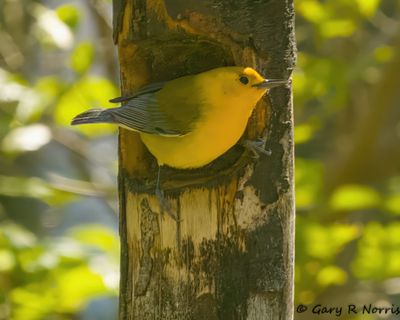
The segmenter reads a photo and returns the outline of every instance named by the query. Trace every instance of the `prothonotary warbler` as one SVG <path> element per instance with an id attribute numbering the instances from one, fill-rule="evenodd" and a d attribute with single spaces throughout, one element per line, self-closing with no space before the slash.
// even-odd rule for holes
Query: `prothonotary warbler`
<path id="1" fill-rule="evenodd" d="M 285 84 L 288 80 L 276 79 L 265 79 L 254 69 L 247 67 L 221 67 L 197 74 L 181 77 L 170 81 L 151 84 L 143 87 L 130 96 L 116 98 L 109 101 L 123 103 L 121 107 L 106 109 L 92 109 L 76 116 L 72 121 L 71 125 L 94 123 L 112 123 L 139 132 L 143 142 L 158 161 L 159 166 L 166 165 L 180 169 L 198 168 L 206 165 L 224 153 L 238 142 L 246 127 L 249 118 L 256 104 L 269 88 Z"/>

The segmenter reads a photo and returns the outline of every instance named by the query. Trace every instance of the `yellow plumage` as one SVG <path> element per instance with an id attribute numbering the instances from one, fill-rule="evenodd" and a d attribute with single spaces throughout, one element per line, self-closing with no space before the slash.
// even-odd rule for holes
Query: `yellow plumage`
<path id="1" fill-rule="evenodd" d="M 119 102 L 128 101 L 125 105 L 119 108 L 104 110 L 92 117 L 92 113 L 97 112 L 91 110 L 74 118 L 73 124 L 100 122 L 112 122 L 139 132 L 143 142 L 155 157 L 160 165 L 166 165 L 181 169 L 201 167 L 209 163 L 227 151 L 239 140 L 245 129 L 249 118 L 257 102 L 269 88 L 286 83 L 286 80 L 266 80 L 252 68 L 232 67 L 222 67 L 195 75 L 183 77 L 161 84 L 154 84 L 139 90 L 137 94 L 126 98 L 118 98 L 114 100 Z"/>

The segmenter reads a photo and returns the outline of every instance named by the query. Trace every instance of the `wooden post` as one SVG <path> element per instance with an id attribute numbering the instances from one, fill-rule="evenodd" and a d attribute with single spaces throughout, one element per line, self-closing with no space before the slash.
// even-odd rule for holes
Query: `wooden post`
<path id="1" fill-rule="evenodd" d="M 287 320 L 293 318 L 294 210 L 293 171 L 293 123 L 291 87 L 273 88 L 259 104 L 249 122 L 246 137 L 252 140 L 267 133 L 266 149 L 271 150 L 271 155 L 253 159 L 239 144 L 205 168 L 194 170 L 180 170 L 166 169 L 162 171 L 161 186 L 181 221 L 176 222 L 167 215 L 162 216 L 154 193 L 157 168 L 156 162 L 143 145 L 136 133 L 121 129 L 119 136 L 119 175 L 121 258 L 120 320 L 133 319 L 174 319 L 193 320 L 278 319 Z M 289 78 L 295 62 L 294 15 L 292 0 L 237 0 L 231 1 L 209 0 L 114 0 L 114 38 L 119 50 L 122 94 L 127 94 L 147 83 L 172 79 L 183 75 L 197 73 L 219 66 L 236 65 L 253 67 L 268 78 Z"/>

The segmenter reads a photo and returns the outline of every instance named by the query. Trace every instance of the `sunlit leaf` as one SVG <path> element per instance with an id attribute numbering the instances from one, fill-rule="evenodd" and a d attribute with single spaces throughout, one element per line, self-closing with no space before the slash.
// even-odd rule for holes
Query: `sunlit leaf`
<path id="1" fill-rule="evenodd" d="M 38 290 L 36 285 L 26 287 L 17 287 L 11 291 L 10 298 L 12 302 L 13 306 L 12 311 L 12 319 L 19 320 L 41 320 L 46 318 L 45 316 L 49 314 L 54 308 L 57 303 L 57 298 L 52 291 L 48 290 Z"/>
<path id="2" fill-rule="evenodd" d="M 396 194 L 388 197 L 384 202 L 384 208 L 390 212 L 396 214 L 396 215 L 400 215 L 400 194 Z"/>
<path id="3" fill-rule="evenodd" d="M 71 31 L 65 23 L 61 21 L 55 12 L 41 5 L 37 4 L 35 6 L 34 15 L 36 16 L 39 29 L 40 33 L 37 38 L 46 43 L 46 39 L 50 43 L 52 43 L 62 49 L 68 49 L 72 47 L 74 37 Z"/>
<path id="4" fill-rule="evenodd" d="M 322 178 L 323 171 L 321 163 L 316 161 L 308 160 L 300 158 L 296 158 L 296 173 L 295 177 L 296 193 L 296 206 L 298 209 L 307 208 L 316 204 L 319 194 Z"/>
<path id="5" fill-rule="evenodd" d="M 63 89 L 64 85 L 61 79 L 57 77 L 53 76 L 45 76 L 47 77 L 43 77 L 39 78 L 35 84 L 34 89 L 39 92 L 41 96 L 45 99 L 44 103 L 48 103 L 58 97 Z"/>
<path id="6" fill-rule="evenodd" d="M 332 195 L 329 203 L 331 207 L 335 210 L 356 210 L 367 209 L 377 207 L 380 203 L 381 199 L 379 194 L 373 189 L 367 186 L 363 185 L 343 185 L 335 190 Z"/>
<path id="7" fill-rule="evenodd" d="M 42 180 L 37 178 L 28 178 L 8 176 L 0 176 L 0 194 L 8 196 L 12 196 L 40 198 L 47 198 L 53 196 L 53 191 L 51 187 L 46 183 Z"/>
<path id="8" fill-rule="evenodd" d="M 0 273 L 9 271 L 13 269 L 15 265 L 15 257 L 13 253 L 10 250 L 6 249 L 1 249 L 1 246 L 0 249 Z"/>
<path id="9" fill-rule="evenodd" d="M 44 125 L 40 124 L 33 124 L 33 125 L 22 127 L 16 128 L 10 131 L 3 140 L 1 145 L 2 149 L 6 152 L 14 153 L 15 152 L 34 151 L 40 148 L 50 142 L 52 136 L 50 131 L 48 127 Z"/>
<path id="10" fill-rule="evenodd" d="M 1 69 L 0 70 L 0 102 L 17 102 L 17 108 L 14 117 L 19 124 L 28 122 L 29 121 L 41 114 L 45 107 L 41 102 L 41 97 L 40 92 L 28 86 L 28 84 L 24 80 L 19 77 L 16 77 L 9 73 Z"/>
<path id="11" fill-rule="evenodd" d="M 73 228 L 70 232 L 72 237 L 79 241 L 81 243 L 97 247 L 98 248 L 107 252 L 113 252 L 115 253 L 119 251 L 119 243 L 118 236 L 111 230 L 100 225 L 83 225 L 85 226 Z"/>
<path id="12" fill-rule="evenodd" d="M 320 24 L 320 31 L 322 36 L 326 38 L 347 37 L 351 36 L 354 32 L 355 31 L 357 26 L 353 20 L 345 19 L 338 19 L 336 20 L 327 20 Z"/>
<path id="13" fill-rule="evenodd" d="M 89 42 L 83 42 L 76 46 L 76 47 L 71 56 L 71 65 L 73 70 L 79 74 L 82 74 L 87 71 L 90 67 L 93 61 L 94 55 L 94 50 L 93 45 Z"/>
<path id="14" fill-rule="evenodd" d="M 58 310 L 65 312 L 72 312 L 81 309 L 87 303 L 88 299 L 97 296 L 103 295 L 109 293 L 101 277 L 86 266 L 81 266 L 62 272 L 57 275 L 57 284 L 59 291 L 59 300 Z"/>
<path id="15" fill-rule="evenodd" d="M 117 89 L 110 81 L 100 78 L 86 76 L 73 85 L 60 99 L 55 111 L 55 119 L 57 123 L 71 128 L 70 123 L 74 116 L 91 108 L 98 107 L 107 107 L 114 106 L 107 101 L 111 98 L 117 96 Z M 116 131 L 116 126 L 105 124 L 97 124 L 93 125 L 84 125 L 73 127 L 89 136 L 95 136 L 109 134 Z"/>
<path id="16" fill-rule="evenodd" d="M 303 0 L 298 2 L 297 6 L 297 10 L 303 17 L 312 22 L 317 23 L 327 18 L 326 13 L 324 7 L 319 1 L 315 0 Z"/>
<path id="17" fill-rule="evenodd" d="M 56 11 L 58 18 L 71 28 L 75 29 L 79 22 L 80 17 L 80 13 L 76 6 L 75 6 L 71 4 L 66 4 L 57 8 Z"/>
<path id="18" fill-rule="evenodd" d="M 13 197 L 26 197 L 35 198 L 46 202 L 49 204 L 59 204 L 73 200 L 73 194 L 60 190 L 53 188 L 50 184 L 43 180 L 38 178 L 31 178 L 8 176 L 0 176 L 0 194 L 3 195 Z"/>
<path id="19" fill-rule="evenodd" d="M 37 241 L 36 236 L 32 233 L 21 226 L 17 224 L 4 222 L 5 223 L 0 224 L 0 239 L 5 238 L 9 246 L 15 248 L 20 249 L 25 248 L 29 248 L 36 245 Z"/>
<path id="20" fill-rule="evenodd" d="M 25 92 L 27 90 L 29 90 L 26 86 L 12 79 L 12 74 L 11 74 L 4 70 L 0 68 L 0 101 L 19 101 L 21 97 Z"/>
<path id="21" fill-rule="evenodd" d="M 309 124 L 299 124 L 301 125 L 296 125 L 294 129 L 294 140 L 296 144 L 299 144 L 304 143 L 308 141 L 312 138 L 313 132 L 314 131 L 311 125 Z"/>
<path id="22" fill-rule="evenodd" d="M 43 267 L 39 262 L 39 258 L 43 255 L 44 251 L 43 247 L 38 245 L 28 249 L 20 251 L 18 254 L 18 260 L 22 269 L 26 272 L 31 273 L 35 272 L 44 268 Z"/>
<path id="23" fill-rule="evenodd" d="M 297 94 L 304 93 L 307 87 L 306 84 L 306 78 L 305 74 L 297 70 L 293 73 L 292 77 L 293 85 L 293 90 L 294 94 Z"/>
<path id="24" fill-rule="evenodd" d="M 339 285 L 346 283 L 347 279 L 347 273 L 342 269 L 338 267 L 333 265 L 329 265 L 320 270 L 317 275 L 317 279 L 318 283 L 322 286 Z"/>
<path id="25" fill-rule="evenodd" d="M 352 270 L 355 276 L 362 279 L 383 279 L 391 277 L 400 277 L 400 253 L 399 249 L 400 245 L 400 223 L 396 222 L 385 226 L 377 222 L 370 222 L 365 229 L 362 237 L 359 242 L 357 255 L 352 265 Z"/>
<path id="26" fill-rule="evenodd" d="M 80 265 L 85 258 L 88 253 L 82 245 L 78 242 L 68 237 L 64 237 L 62 238 L 58 238 L 56 242 L 49 244 L 48 245 L 52 252 L 58 255 L 59 261 L 60 266 L 65 267 L 69 267 L 73 266 Z"/>
<path id="27" fill-rule="evenodd" d="M 301 232 L 298 239 L 303 247 L 302 250 L 304 250 L 309 256 L 321 259 L 325 259 L 329 260 L 342 250 L 345 244 L 355 239 L 359 234 L 359 230 L 355 225 L 337 224 L 326 226 L 316 223 L 311 223 L 309 222 L 305 225 L 301 224 Z"/>
<path id="28" fill-rule="evenodd" d="M 356 0 L 356 2 L 361 13 L 366 17 L 372 17 L 375 13 L 381 1 L 379 0 Z"/>

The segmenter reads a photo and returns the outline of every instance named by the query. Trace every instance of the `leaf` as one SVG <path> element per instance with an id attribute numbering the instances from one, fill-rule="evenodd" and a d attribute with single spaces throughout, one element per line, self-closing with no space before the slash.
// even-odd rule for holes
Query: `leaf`
<path id="1" fill-rule="evenodd" d="M 55 76 L 46 76 L 38 79 L 34 87 L 35 91 L 39 92 L 42 97 L 42 100 L 44 100 L 44 103 L 50 103 L 54 101 L 60 94 L 64 88 L 64 84 L 61 79 Z"/>
<path id="2" fill-rule="evenodd" d="M 57 275 L 57 283 L 59 298 L 59 304 L 57 309 L 62 312 L 73 312 L 83 308 L 89 299 L 98 296 L 109 293 L 100 275 L 95 273 L 87 266 L 83 265 L 72 269 L 61 272 Z"/>
<path id="3" fill-rule="evenodd" d="M 295 199 L 296 201 L 296 208 L 301 209 L 309 208 L 311 206 L 316 205 L 317 200 L 319 195 L 323 172 L 321 163 L 317 161 L 309 160 L 301 158 L 296 158 L 296 173 L 295 177 L 296 195 Z"/>
<path id="4" fill-rule="evenodd" d="M 59 19 L 67 25 L 72 29 L 76 28 L 79 22 L 80 18 L 80 13 L 76 6 L 75 6 L 71 4 L 67 4 L 60 6 L 56 9 L 56 13 Z"/>
<path id="5" fill-rule="evenodd" d="M 332 20 L 329 20 L 325 21 L 319 26 L 321 35 L 326 38 L 348 37 L 352 35 L 356 29 L 356 25 L 354 21 L 349 19 L 336 19 Z"/>
<path id="6" fill-rule="evenodd" d="M 384 208 L 390 212 L 397 215 L 400 215 L 400 194 L 393 194 L 395 195 L 390 195 L 384 202 Z"/>
<path id="7" fill-rule="evenodd" d="M 89 69 L 93 62 L 94 56 L 94 50 L 93 45 L 89 42 L 82 42 L 76 46 L 71 56 L 71 66 L 74 71 L 79 74 L 83 74 L 84 73 Z"/>
<path id="8" fill-rule="evenodd" d="M 5 152 L 12 153 L 18 152 L 33 151 L 37 150 L 43 146 L 50 142 L 52 136 L 50 131 L 48 127 L 42 124 L 35 124 L 27 126 L 15 128 L 7 133 L 2 142 L 2 148 Z"/>
<path id="9" fill-rule="evenodd" d="M 374 16 L 381 1 L 379 0 L 356 0 L 356 4 L 358 5 L 359 10 L 364 16 L 369 18 L 373 16 Z"/>
<path id="10" fill-rule="evenodd" d="M 294 138 L 295 144 L 300 144 L 305 143 L 311 140 L 315 132 L 319 127 L 320 125 L 318 120 L 316 121 L 310 121 L 306 123 L 297 124 L 294 129 Z"/>
<path id="11" fill-rule="evenodd" d="M 54 11 L 47 8 L 41 5 L 37 4 L 32 14 L 36 17 L 38 29 L 34 31 L 36 31 L 38 40 L 45 44 L 52 44 L 56 46 L 61 49 L 68 49 L 72 47 L 74 39 L 74 35 L 72 33 L 70 29 L 58 16 Z"/>
<path id="12" fill-rule="evenodd" d="M 52 291 L 43 289 L 39 291 L 36 287 L 31 285 L 27 287 L 17 287 L 12 290 L 10 296 L 13 308 L 12 309 L 12 319 L 19 320 L 40 320 L 45 319 L 47 314 L 52 310 L 57 303 L 57 299 L 54 295 Z"/>
<path id="13" fill-rule="evenodd" d="M 46 202 L 51 205 L 60 204 L 71 201 L 74 197 L 74 195 L 68 192 L 65 192 L 52 187 L 50 184 L 43 180 L 38 178 L 28 178 L 22 177 L 4 176 L 0 176 L 0 194 L 3 195 L 13 197 L 26 197 L 35 198 Z"/>
<path id="14" fill-rule="evenodd" d="M 85 76 L 66 91 L 57 104 L 54 116 L 57 123 L 71 128 L 70 123 L 73 118 L 78 114 L 83 112 L 91 108 L 100 107 L 115 106 L 107 101 L 112 97 L 117 96 L 117 88 L 108 80 L 90 76 Z M 116 131 L 116 126 L 107 124 L 92 124 L 88 125 L 84 125 L 76 126 L 73 128 L 91 137 L 104 135 L 112 133 Z"/>
<path id="15" fill-rule="evenodd" d="M 303 0 L 298 2 L 297 8 L 298 12 L 303 15 L 304 18 L 312 22 L 317 23 L 321 22 L 327 18 L 326 12 L 323 5 L 318 1 L 314 0 Z"/>
<path id="16" fill-rule="evenodd" d="M 385 226 L 377 222 L 371 222 L 364 228 L 363 235 L 358 244 L 358 248 L 356 257 L 353 262 L 351 267 L 354 275 L 360 279 L 372 279 L 381 280 L 393 277 L 400 277 L 400 254 L 399 250 L 400 244 L 400 223 L 398 222 L 392 223 Z"/>
<path id="17" fill-rule="evenodd" d="M 357 238 L 359 234 L 359 229 L 357 226 L 348 224 L 336 224 L 325 226 L 319 223 L 299 218 L 297 222 L 297 229 L 296 242 L 302 256 L 308 262 L 311 257 L 322 260 L 331 261 L 343 248 L 347 243 Z"/>
<path id="18" fill-rule="evenodd" d="M 70 231 L 71 237 L 77 240 L 81 243 L 96 247 L 109 253 L 115 253 L 119 252 L 119 243 L 118 236 L 111 230 L 101 225 L 83 225 L 85 226 L 75 228 Z"/>
<path id="19" fill-rule="evenodd" d="M 21 249 L 30 248 L 36 245 L 37 239 L 35 235 L 29 231 L 18 224 L 3 222 L 0 226 L 0 239 L 6 243 L 6 245 L 11 247 L 15 249 Z"/>
<path id="20" fill-rule="evenodd" d="M 337 210 L 343 210 L 350 211 L 366 209 L 375 208 L 380 204 L 381 200 L 380 195 L 373 189 L 367 186 L 363 185 L 343 185 L 334 191 L 329 202 L 332 209 Z"/>
<path id="21" fill-rule="evenodd" d="M 329 265 L 320 270 L 317 275 L 317 281 L 320 285 L 324 287 L 332 285 L 343 285 L 347 280 L 347 273 L 342 269 L 334 265 Z"/>
<path id="22" fill-rule="evenodd" d="M 9 250 L 5 249 L 0 249 L 0 273 L 2 272 L 6 272 L 10 271 L 14 268 L 16 263 L 14 254 Z"/>

